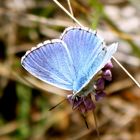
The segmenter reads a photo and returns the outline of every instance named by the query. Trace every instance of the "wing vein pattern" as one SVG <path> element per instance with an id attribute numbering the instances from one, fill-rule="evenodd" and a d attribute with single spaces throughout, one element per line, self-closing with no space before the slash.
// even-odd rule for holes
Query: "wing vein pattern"
<path id="1" fill-rule="evenodd" d="M 72 90 L 73 78 L 74 80 L 75 74 L 73 70 L 73 66 L 72 61 L 69 54 L 68 50 L 65 43 L 63 41 L 56 39 L 58 40 L 54 40 L 51 42 L 44 42 L 44 44 L 41 44 L 37 47 L 31 50 L 30 52 L 26 53 L 21 62 L 23 67 L 33 75 L 43 81 L 50 84 L 60 88 L 68 90 Z"/>

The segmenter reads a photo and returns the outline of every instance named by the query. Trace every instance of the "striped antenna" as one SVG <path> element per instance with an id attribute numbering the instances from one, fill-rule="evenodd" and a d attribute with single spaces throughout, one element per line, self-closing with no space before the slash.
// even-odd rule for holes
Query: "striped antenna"
<path id="1" fill-rule="evenodd" d="M 112 56 L 112 58 L 122 69 L 130 78 L 140 89 L 140 83 L 127 71 L 116 58 Z M 71 18 L 80 26 L 84 27 L 71 13 L 65 8 L 56 0 L 52 0 L 70 17 Z"/>

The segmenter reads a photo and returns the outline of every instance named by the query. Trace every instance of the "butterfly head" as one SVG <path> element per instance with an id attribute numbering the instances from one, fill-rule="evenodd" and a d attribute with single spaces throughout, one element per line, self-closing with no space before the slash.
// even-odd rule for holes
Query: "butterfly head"
<path id="1" fill-rule="evenodd" d="M 79 95 L 75 96 L 74 97 L 71 93 L 71 95 L 67 96 L 68 101 L 69 101 L 72 106 L 72 107 L 75 111 L 77 108 L 80 112 L 84 113 L 90 110 L 93 110 L 95 107 L 95 105 L 92 100 L 90 96 L 91 95 L 85 96 L 77 96 Z"/>

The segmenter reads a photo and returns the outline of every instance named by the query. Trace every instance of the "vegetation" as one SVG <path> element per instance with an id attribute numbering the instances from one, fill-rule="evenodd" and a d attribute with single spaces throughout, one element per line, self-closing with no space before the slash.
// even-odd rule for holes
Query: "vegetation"
<path id="1" fill-rule="evenodd" d="M 48 110 L 54 106 L 65 98 L 64 95 L 68 94 L 67 92 L 44 83 L 36 79 L 23 69 L 20 63 L 21 59 L 25 52 L 39 43 L 52 38 L 58 38 L 62 32 L 66 27 L 76 25 L 71 18 L 66 15 L 52 0 L 1 0 L 0 3 L 0 140 L 81 140 L 96 140 L 97 136 L 92 112 L 87 113 L 87 121 L 89 125 L 89 129 L 86 128 L 84 121 L 79 112 L 71 109 L 72 108 L 68 102 L 64 102 L 51 111 Z M 128 71 L 140 82 L 140 29 L 140 23 L 139 8 L 140 2 L 136 0 L 86 0 L 71 0 L 71 4 L 73 9 L 74 15 L 82 24 L 96 30 L 105 40 L 108 44 L 112 42 L 119 42 L 119 49 L 115 56 Z M 96 113 L 101 140 L 140 140 L 140 117 L 139 113 L 140 99 L 140 90 L 130 79 L 117 64 L 113 60 L 114 67 L 112 72 L 114 81 L 106 83 L 106 89 L 107 97 L 99 102 L 96 106 L 95 114 Z M 62 5 L 69 10 L 66 0 L 61 0 Z"/>

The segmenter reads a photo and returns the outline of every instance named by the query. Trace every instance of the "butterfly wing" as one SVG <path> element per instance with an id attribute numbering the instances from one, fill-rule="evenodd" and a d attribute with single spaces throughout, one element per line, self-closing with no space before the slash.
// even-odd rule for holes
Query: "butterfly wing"
<path id="1" fill-rule="evenodd" d="M 113 44 L 107 47 L 102 47 L 102 49 L 95 58 L 96 59 L 92 60 L 91 61 L 87 66 L 83 67 L 81 71 L 80 71 L 78 76 L 76 80 L 73 85 L 73 88 L 76 92 L 76 94 L 84 87 L 88 84 L 93 77 L 93 76 L 97 74 L 97 72 L 103 68 L 111 58 L 114 53 L 116 52 L 118 44 L 116 43 Z"/>
<path id="2" fill-rule="evenodd" d="M 102 51 L 103 45 L 103 40 L 96 32 L 96 31 L 89 30 L 88 28 L 84 27 L 68 27 L 61 36 L 60 38 L 66 43 L 73 61 L 74 66 L 76 75 L 76 79 L 74 81 L 73 86 L 73 90 L 76 92 L 78 92 L 87 82 L 91 76 L 91 75 L 94 76 L 94 71 L 99 67 L 92 67 L 91 65 L 94 63 L 94 59 L 96 64 L 97 61 L 96 61 L 98 54 Z M 102 60 L 97 62 L 100 64 L 102 61 Z M 105 56 L 102 54 L 100 55 L 103 55 L 102 58 Z M 93 70 L 90 69 L 93 68 Z M 84 76 L 87 75 L 89 76 Z M 90 65 L 91 67 L 89 67 Z M 90 74 L 87 74 L 88 73 Z"/>
<path id="3" fill-rule="evenodd" d="M 89 30 L 88 28 L 84 27 L 85 28 L 77 27 L 68 27 L 63 33 L 60 38 L 66 43 L 69 51 L 72 58 L 75 70 L 76 76 L 77 76 L 80 70 L 90 62 L 90 60 L 95 58 L 99 51 L 100 52 L 102 48 L 101 46 L 103 41 L 103 39 L 97 35 L 95 31 Z"/>
<path id="4" fill-rule="evenodd" d="M 36 48 L 34 48 L 30 51 L 27 52 L 23 57 L 21 61 L 22 66 L 30 73 L 39 79 L 45 82 L 60 88 L 68 90 L 72 90 L 72 85 L 74 77 L 75 77 L 73 69 L 73 64 L 68 50 L 66 45 L 62 40 L 56 39 L 55 40 L 49 41 L 44 42 L 43 44 L 39 44 Z"/>

